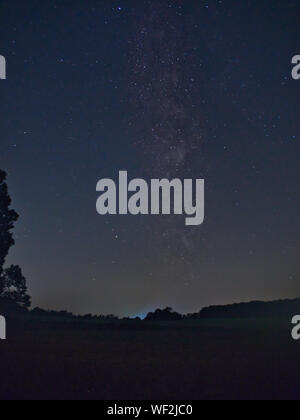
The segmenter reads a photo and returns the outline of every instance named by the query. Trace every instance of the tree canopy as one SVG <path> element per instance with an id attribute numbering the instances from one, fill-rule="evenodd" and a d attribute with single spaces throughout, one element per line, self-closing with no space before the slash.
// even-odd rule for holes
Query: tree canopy
<path id="1" fill-rule="evenodd" d="M 27 293 L 26 279 L 25 279 L 19 266 L 13 265 L 7 268 L 4 267 L 7 256 L 10 249 L 15 244 L 12 232 L 16 221 L 18 220 L 18 215 L 11 207 L 11 199 L 9 195 L 6 180 L 6 173 L 0 169 L 0 298 L 8 298 L 23 307 L 28 308 L 31 304 L 29 295 Z"/>

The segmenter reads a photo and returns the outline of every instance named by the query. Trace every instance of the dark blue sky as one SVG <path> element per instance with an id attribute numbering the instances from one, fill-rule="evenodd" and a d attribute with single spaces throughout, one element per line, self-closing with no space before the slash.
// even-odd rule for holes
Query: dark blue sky
<path id="1" fill-rule="evenodd" d="M 26 276 L 34 304 L 53 309 L 67 309 L 75 312 L 112 313 L 119 315 L 133 315 L 161 306 L 171 306 L 183 312 L 196 311 L 204 305 L 228 303 L 245 300 L 295 297 L 300 295 L 299 270 L 299 112 L 300 83 L 291 79 L 291 58 L 300 52 L 298 28 L 299 2 L 293 0 L 211 1 L 111 1 L 32 1 L 2 0 L 0 7 L 0 53 L 7 58 L 7 80 L 0 83 L 1 105 L 0 167 L 8 172 L 9 189 L 20 218 L 15 231 L 16 244 L 8 260 L 21 265 Z M 182 219 L 159 217 L 99 217 L 95 211 L 97 181 L 102 177 L 117 178 L 118 170 L 128 170 L 130 177 L 176 176 L 206 179 L 206 219 L 203 226 L 185 229 Z"/>

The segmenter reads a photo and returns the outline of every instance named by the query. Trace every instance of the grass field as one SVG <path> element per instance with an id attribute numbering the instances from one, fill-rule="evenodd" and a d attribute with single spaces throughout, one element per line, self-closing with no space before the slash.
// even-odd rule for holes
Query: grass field
<path id="1" fill-rule="evenodd" d="M 0 368 L 0 399 L 117 399 L 121 400 L 156 399 L 184 400 L 223 399 L 300 399 L 300 342 L 292 341 L 290 321 L 212 320 L 210 321 L 189 321 L 167 324 L 123 324 L 111 326 L 102 324 L 88 325 L 81 325 L 61 323 L 29 323 L 24 327 L 15 328 L 8 332 L 8 340 L 0 342 L 1 363 Z"/>

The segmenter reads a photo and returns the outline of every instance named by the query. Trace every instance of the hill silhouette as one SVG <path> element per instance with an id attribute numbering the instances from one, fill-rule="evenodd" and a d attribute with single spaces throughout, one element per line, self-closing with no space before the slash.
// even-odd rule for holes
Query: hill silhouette
<path id="1" fill-rule="evenodd" d="M 177 322 L 189 320 L 222 319 L 246 319 L 255 318 L 259 319 L 266 318 L 290 318 L 294 316 L 300 314 L 300 298 L 273 301 L 269 302 L 259 301 L 226 305 L 212 306 L 206 307 L 196 313 L 192 313 L 183 315 L 168 307 L 164 309 L 157 309 L 153 312 L 149 312 L 143 321 L 139 318 L 130 318 L 126 317 L 122 318 L 112 315 L 93 315 L 89 314 L 85 315 L 77 315 L 63 310 L 61 311 L 46 310 L 39 308 L 35 308 L 29 311 L 15 304 L 12 300 L 4 298 L 0 298 L 0 314 L 13 316 L 14 315 L 20 316 L 28 314 L 31 319 L 38 319 L 68 321 L 72 320 L 88 322 L 109 321 L 109 323 L 119 322 L 141 322 L 145 323 L 170 322 Z"/>
<path id="2" fill-rule="evenodd" d="M 163 310 L 159 309 L 153 312 L 150 312 L 145 319 L 145 321 L 150 321 L 154 322 L 159 321 L 176 321 L 190 319 L 203 319 L 236 318 L 240 319 L 249 318 L 274 318 L 291 317 L 296 314 L 300 314 L 300 298 L 295 299 L 287 299 L 268 302 L 260 301 L 255 301 L 244 303 L 239 303 L 227 305 L 217 305 L 206 307 L 201 310 L 197 313 L 195 313 L 184 315 L 178 313 L 169 308 Z"/>
<path id="3" fill-rule="evenodd" d="M 256 301 L 251 302 L 220 306 L 212 306 L 202 309 L 195 317 L 204 318 L 257 318 L 280 317 L 292 316 L 296 314 L 300 314 L 300 298 L 296 299 L 287 300 L 279 300 L 270 302 Z"/>

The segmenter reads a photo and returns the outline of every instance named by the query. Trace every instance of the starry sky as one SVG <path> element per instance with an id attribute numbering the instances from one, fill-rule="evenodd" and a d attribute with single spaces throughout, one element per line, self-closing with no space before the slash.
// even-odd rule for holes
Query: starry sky
<path id="1" fill-rule="evenodd" d="M 300 134 L 299 102 L 300 83 L 291 78 L 291 58 L 300 53 L 298 28 L 299 0 L 206 1 L 198 0 L 72 0 L 2 0 L 0 6 L 0 52 L 7 60 L 7 80 L 0 81 L 1 103 L 0 167 L 8 172 L 8 181 L 14 207 L 21 216 L 15 230 L 16 245 L 10 252 L 8 263 L 20 264 L 27 279 L 34 306 L 84 313 L 134 316 L 161 307 L 170 306 L 181 312 L 194 312 L 207 305 L 262 299 L 267 300 L 300 296 L 299 231 L 300 196 L 299 192 Z M 181 216 L 99 216 L 96 212 L 96 182 L 103 177 L 117 180 L 119 170 L 127 170 L 130 177 L 149 179 L 156 177 L 204 178 L 206 183 L 206 217 L 203 226 L 186 227 Z"/>

